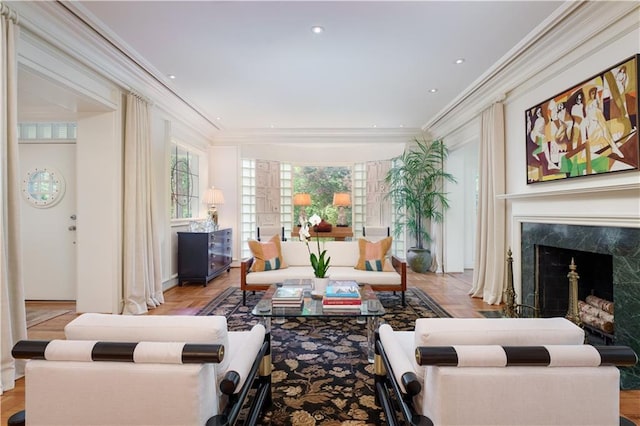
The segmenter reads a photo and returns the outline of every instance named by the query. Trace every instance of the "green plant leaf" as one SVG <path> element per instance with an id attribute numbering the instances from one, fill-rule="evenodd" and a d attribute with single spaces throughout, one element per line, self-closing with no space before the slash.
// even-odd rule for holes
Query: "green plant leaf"
<path id="1" fill-rule="evenodd" d="M 393 160 L 392 166 L 385 177 L 385 181 L 388 185 L 389 191 L 386 197 L 391 199 L 396 209 L 397 220 L 394 225 L 394 232 L 397 237 L 406 228 L 409 234 L 416 239 L 415 247 L 422 248 L 432 240 L 429 231 L 429 221 L 440 222 L 443 217 L 443 211 L 449 207 L 447 194 L 444 190 L 444 182 L 456 183 L 455 177 L 444 171 L 444 162 L 448 155 L 448 150 L 445 144 L 440 140 L 428 142 L 423 139 L 414 138 L 415 144 Z"/>

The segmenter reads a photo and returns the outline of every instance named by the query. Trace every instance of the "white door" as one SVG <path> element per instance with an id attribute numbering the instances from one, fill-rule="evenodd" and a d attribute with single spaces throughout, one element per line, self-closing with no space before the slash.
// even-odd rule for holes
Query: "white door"
<path id="1" fill-rule="evenodd" d="M 19 150 L 21 177 L 23 192 L 21 199 L 21 236 L 25 298 L 29 300 L 76 300 L 76 222 L 75 218 L 76 200 L 76 169 L 75 164 L 76 152 L 74 143 L 22 143 Z M 33 197 L 25 196 L 25 191 L 31 190 Z M 46 180 L 53 177 L 53 182 Z M 48 196 L 46 192 L 54 192 Z"/>

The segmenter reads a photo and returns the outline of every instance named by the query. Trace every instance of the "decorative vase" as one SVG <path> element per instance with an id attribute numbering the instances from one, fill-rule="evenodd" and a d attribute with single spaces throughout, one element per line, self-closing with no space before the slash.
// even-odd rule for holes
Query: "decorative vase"
<path id="1" fill-rule="evenodd" d="M 323 278 L 319 278 L 317 277 L 315 278 L 314 279 L 314 293 L 324 295 L 325 291 L 330 279 L 327 277 Z"/>
<path id="2" fill-rule="evenodd" d="M 428 271 L 431 266 L 432 262 L 432 258 L 431 253 L 429 249 L 419 249 L 414 247 L 407 250 L 407 263 L 412 271 L 419 273 L 424 273 Z"/>

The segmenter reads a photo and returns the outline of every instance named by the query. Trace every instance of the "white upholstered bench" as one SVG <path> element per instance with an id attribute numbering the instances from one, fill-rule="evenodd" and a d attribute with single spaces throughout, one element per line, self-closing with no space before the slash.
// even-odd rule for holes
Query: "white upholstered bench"
<path id="1" fill-rule="evenodd" d="M 270 363 L 263 358 L 270 356 L 263 325 L 257 325 L 246 331 L 228 332 L 225 316 L 131 316 L 96 314 L 83 314 L 64 327 L 67 340 L 47 341 L 20 341 L 12 350 L 15 358 L 31 358 L 26 364 L 25 410 L 27 423 L 37 425 L 193 425 L 234 424 L 251 388 L 256 387 L 254 402 L 243 424 L 255 424 L 265 402 L 270 404 Z M 260 368 L 269 364 L 265 372 Z"/>
<path id="2" fill-rule="evenodd" d="M 376 341 L 376 395 L 389 418 L 395 418 L 398 410 L 409 424 L 430 425 L 564 425 L 619 425 L 619 369 L 614 365 L 636 365 L 637 355 L 628 347 L 595 347 L 584 344 L 584 330 L 563 318 L 527 319 L 477 319 L 439 318 L 417 320 L 414 331 L 395 331 L 388 325 L 381 326 Z"/>

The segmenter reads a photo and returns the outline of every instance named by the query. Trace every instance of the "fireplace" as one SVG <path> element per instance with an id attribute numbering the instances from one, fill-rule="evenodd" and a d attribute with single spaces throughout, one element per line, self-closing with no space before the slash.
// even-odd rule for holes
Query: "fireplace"
<path id="1" fill-rule="evenodd" d="M 591 255 L 604 255 L 596 261 L 588 257 L 584 260 L 576 262 L 580 286 L 584 286 L 584 280 L 592 280 L 586 275 L 610 274 L 596 267 L 596 271 L 589 270 L 593 264 L 601 265 L 611 263 L 611 290 L 597 289 L 604 293 L 611 291 L 611 297 L 602 297 L 614 301 L 615 321 L 615 344 L 631 346 L 640 355 L 640 320 L 638 316 L 640 309 L 640 229 L 602 226 L 592 226 L 523 222 L 521 228 L 521 303 L 533 306 L 536 304 L 536 251 L 540 256 L 540 247 L 549 247 L 570 252 L 585 252 Z M 622 389 L 640 389 L 640 366 L 621 369 L 621 379 Z M 570 258 L 564 267 L 564 295 L 560 296 L 563 301 L 568 299 L 568 282 L 566 276 L 569 270 Z M 567 313 L 561 305 L 552 307 L 561 317 Z M 590 285 L 587 291 L 591 291 L 592 283 Z"/>
<path id="2" fill-rule="evenodd" d="M 579 275 L 578 300 L 584 301 L 590 294 L 613 302 L 613 256 L 609 254 L 595 253 L 558 247 L 541 245 L 535 245 L 535 263 L 536 267 L 534 280 L 538 291 L 538 295 L 536 303 L 541 317 L 547 317 L 566 316 L 569 306 L 569 289 L 567 276 L 572 259 Z"/>

